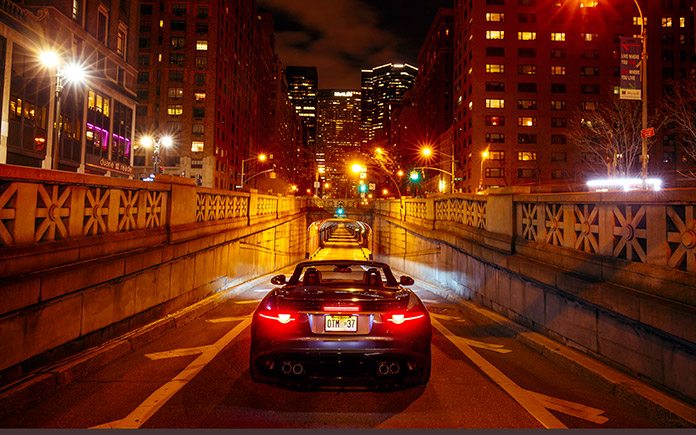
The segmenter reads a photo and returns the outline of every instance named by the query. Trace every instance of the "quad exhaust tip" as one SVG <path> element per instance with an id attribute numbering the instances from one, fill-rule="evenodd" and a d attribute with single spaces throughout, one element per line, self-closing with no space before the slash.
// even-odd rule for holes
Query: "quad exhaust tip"
<path id="1" fill-rule="evenodd" d="M 377 372 L 378 376 L 395 375 L 400 372 L 400 364 L 397 362 L 391 362 L 383 361 L 378 365 Z"/>
<path id="2" fill-rule="evenodd" d="M 294 363 L 290 361 L 284 361 L 281 366 L 281 371 L 284 375 L 288 375 L 292 374 L 296 375 L 300 375 L 304 373 L 304 366 L 300 363 Z"/>

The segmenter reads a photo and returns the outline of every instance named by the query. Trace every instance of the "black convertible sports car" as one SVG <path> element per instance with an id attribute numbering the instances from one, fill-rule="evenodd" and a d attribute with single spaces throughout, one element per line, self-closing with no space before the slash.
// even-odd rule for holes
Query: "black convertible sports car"
<path id="1" fill-rule="evenodd" d="M 324 260 L 299 262 L 289 280 L 283 275 L 273 276 L 271 283 L 282 286 L 269 291 L 254 312 L 251 328 L 250 372 L 253 380 L 259 382 L 276 382 L 309 387 L 334 386 L 369 387 L 415 385 L 426 384 L 430 378 L 431 356 L 431 327 L 429 314 L 421 300 L 410 290 L 403 287 L 414 283 L 411 277 L 403 276 L 397 281 L 387 264 L 371 261 Z"/>

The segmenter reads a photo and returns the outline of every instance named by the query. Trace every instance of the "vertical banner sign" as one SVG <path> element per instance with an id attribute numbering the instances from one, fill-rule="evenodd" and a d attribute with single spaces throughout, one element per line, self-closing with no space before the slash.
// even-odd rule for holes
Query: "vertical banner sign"
<path id="1" fill-rule="evenodd" d="M 620 40 L 620 99 L 633 100 L 641 100 L 641 82 L 640 65 L 642 49 L 642 43 L 640 39 L 631 37 L 621 37 Z"/>

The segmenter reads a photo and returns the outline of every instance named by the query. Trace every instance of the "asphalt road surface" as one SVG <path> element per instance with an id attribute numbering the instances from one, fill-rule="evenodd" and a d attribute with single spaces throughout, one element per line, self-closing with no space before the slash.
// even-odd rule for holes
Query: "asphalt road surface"
<path id="1" fill-rule="evenodd" d="M 428 290 L 429 286 L 418 282 L 413 287 L 426 304 L 432 315 L 433 332 L 431 380 L 427 386 L 393 391 L 366 391 L 344 390 L 300 391 L 278 386 L 253 383 L 249 375 L 249 318 L 261 297 L 271 289 L 270 276 L 262 281 L 232 293 L 230 297 L 200 318 L 170 332 L 137 351 L 129 354 L 37 401 L 0 419 L 0 427 L 86 428 L 97 427 L 126 428 L 534 428 L 628 428 L 671 427 L 676 424 L 653 409 L 625 402 L 613 394 L 610 387 L 587 380 L 564 369 L 517 340 L 515 334 L 499 326 L 477 308 L 449 303 Z M 364 258 L 365 252 L 344 241 L 320 251 L 314 258 Z"/>

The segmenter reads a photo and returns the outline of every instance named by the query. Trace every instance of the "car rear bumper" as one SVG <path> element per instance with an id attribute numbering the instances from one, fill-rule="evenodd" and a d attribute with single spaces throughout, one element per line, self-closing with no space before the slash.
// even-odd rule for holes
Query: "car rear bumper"
<path id="1" fill-rule="evenodd" d="M 368 385 L 372 382 L 387 383 L 398 381 L 402 382 L 411 378 L 416 380 L 424 378 L 430 369 L 430 340 L 427 336 L 419 340 L 398 340 L 375 337 L 365 337 L 361 339 L 294 339 L 282 341 L 272 340 L 253 345 L 250 360 L 252 375 L 257 381 L 274 382 L 285 382 L 309 385 L 317 384 L 326 385 Z"/>

